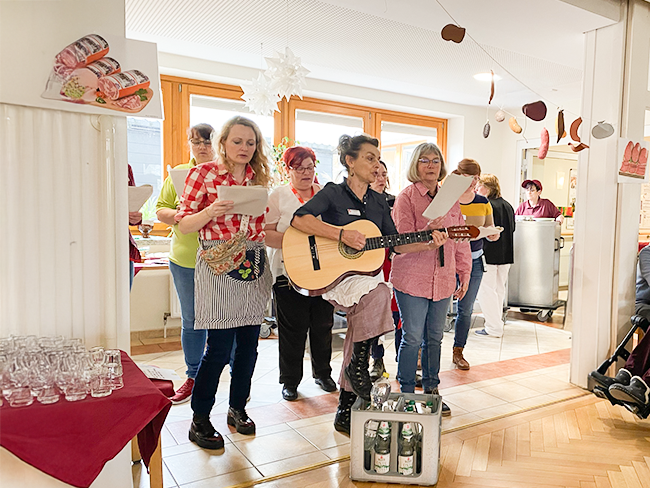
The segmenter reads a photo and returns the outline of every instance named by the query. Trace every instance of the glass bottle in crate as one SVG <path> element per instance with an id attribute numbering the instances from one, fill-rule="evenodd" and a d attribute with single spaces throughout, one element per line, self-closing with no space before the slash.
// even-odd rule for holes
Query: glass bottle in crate
<path id="1" fill-rule="evenodd" d="M 375 420 L 369 420 L 366 424 L 365 432 L 364 437 L 364 467 L 367 471 L 371 471 L 373 467 L 373 450 L 375 443 L 377 434 L 377 430 L 379 426 L 379 422 Z"/>
<path id="2" fill-rule="evenodd" d="M 383 404 L 385 403 L 389 396 L 391 391 L 391 385 L 388 379 L 388 373 L 384 372 L 382 376 L 373 383 L 370 394 L 371 398 L 371 409 L 381 409 Z"/>
<path id="3" fill-rule="evenodd" d="M 415 438 L 411 424 L 407 422 L 403 424 L 398 445 L 398 474 L 406 476 L 410 476 L 414 474 L 415 460 Z"/>
<path id="4" fill-rule="evenodd" d="M 385 474 L 389 472 L 390 468 L 390 424 L 386 421 L 381 421 L 377 433 L 375 444 L 375 449 L 374 464 L 375 472 L 379 474 Z"/>

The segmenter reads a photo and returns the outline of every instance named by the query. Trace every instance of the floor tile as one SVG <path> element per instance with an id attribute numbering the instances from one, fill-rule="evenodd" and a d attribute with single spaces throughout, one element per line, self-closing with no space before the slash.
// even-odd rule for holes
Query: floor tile
<path id="1" fill-rule="evenodd" d="M 261 437 L 235 442 L 234 445 L 256 466 L 290 458 L 319 450 L 297 432 L 293 430 L 276 433 Z"/>
<path id="2" fill-rule="evenodd" d="M 172 456 L 165 457 L 164 460 L 172 475 L 179 485 L 207 479 L 220 475 L 253 467 L 251 463 L 240 451 L 231 444 L 226 444 L 225 449 L 213 450 L 201 449 Z"/>
<path id="3" fill-rule="evenodd" d="M 314 452 L 306 454 L 300 455 L 286 459 L 270 463 L 258 465 L 257 468 L 265 477 L 272 476 L 302 468 L 313 466 L 317 464 L 329 461 L 331 459 L 322 452 Z"/>
<path id="4" fill-rule="evenodd" d="M 141 461 L 132 465 L 133 488 L 150 488 L 150 478 L 144 465 Z M 163 461 L 162 472 L 163 470 L 163 488 L 176 488 L 178 485 Z"/>
<path id="5" fill-rule="evenodd" d="M 263 477 L 256 468 L 248 468 L 246 469 L 240 470 L 220 475 L 207 479 L 187 484 L 182 485 L 182 488 L 225 488 L 261 479 Z"/>
<path id="6" fill-rule="evenodd" d="M 291 428 L 298 429 L 298 428 L 313 425 L 324 423 L 329 423 L 333 422 L 335 417 L 335 412 L 330 413 L 321 415 L 302 419 L 290 422 L 287 423 Z"/>
<path id="7" fill-rule="evenodd" d="M 506 402 L 494 396 L 479 390 L 473 390 L 451 394 L 446 396 L 445 399 L 454 404 L 469 412 L 471 412 L 487 408 L 502 404 Z"/>
<path id="8" fill-rule="evenodd" d="M 340 445 L 335 447 L 323 450 L 321 452 L 331 459 L 338 459 L 345 456 L 349 456 L 350 452 L 350 443 Z"/>
<path id="9" fill-rule="evenodd" d="M 337 431 L 333 428 L 332 424 L 328 422 L 298 428 L 294 429 L 320 450 L 326 449 L 340 445 L 345 444 L 350 442 L 349 436 L 347 436 Z"/>
<path id="10" fill-rule="evenodd" d="M 507 381 L 507 382 L 481 388 L 480 390 L 508 402 L 513 402 L 527 398 L 529 398 L 540 395 L 538 391 L 532 389 L 517 383 Z"/>

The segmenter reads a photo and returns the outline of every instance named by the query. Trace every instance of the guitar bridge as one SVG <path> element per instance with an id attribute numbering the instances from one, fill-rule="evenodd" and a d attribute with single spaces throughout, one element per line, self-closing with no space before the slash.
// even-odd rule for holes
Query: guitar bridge
<path id="1" fill-rule="evenodd" d="M 314 271 L 321 269 L 315 237 L 316 236 L 310 235 L 312 236 L 308 236 L 310 251 L 311 254 L 312 264 Z"/>

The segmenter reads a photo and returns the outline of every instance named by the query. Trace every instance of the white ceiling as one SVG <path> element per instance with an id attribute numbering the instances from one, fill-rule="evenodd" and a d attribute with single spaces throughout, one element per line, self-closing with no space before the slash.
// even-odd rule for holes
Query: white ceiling
<path id="1" fill-rule="evenodd" d="M 566 2 L 596 6 L 611 0 L 440 0 L 449 13 L 468 31 L 461 45 L 445 41 L 440 36 L 441 28 L 453 21 L 435 0 L 126 0 L 126 29 L 129 37 L 158 43 L 159 51 L 254 68 L 267 68 L 262 58 L 289 46 L 311 72 L 306 79 L 319 79 L 470 105 L 486 105 L 489 95 L 489 83 L 476 81 L 472 75 L 491 70 L 503 78 L 497 85 L 493 105 L 511 108 L 542 98 L 554 105 L 579 107 L 581 88 L 585 32 L 614 23 L 615 15 L 590 12 Z"/>

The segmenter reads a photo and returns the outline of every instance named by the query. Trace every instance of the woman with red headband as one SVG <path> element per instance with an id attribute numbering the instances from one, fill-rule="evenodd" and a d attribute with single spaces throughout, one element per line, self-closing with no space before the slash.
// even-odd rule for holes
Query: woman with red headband
<path id="1" fill-rule="evenodd" d="M 282 157 L 282 163 L 289 176 L 289 184 L 277 188 L 270 194 L 265 229 L 267 246 L 271 247 L 271 269 L 274 279 L 273 287 L 275 299 L 279 332 L 279 357 L 280 381 L 283 385 L 282 395 L 285 400 L 292 401 L 298 398 L 297 388 L 303 376 L 303 359 L 307 335 L 309 334 L 312 370 L 316 384 L 329 393 L 337 390 L 336 384 L 331 377 L 331 332 L 333 324 L 333 306 L 321 297 L 310 297 L 301 295 L 292 288 L 287 278 L 282 259 L 282 239 L 284 233 L 290 225 L 294 212 L 309 200 L 321 189 L 315 182 L 315 170 L 316 156 L 311 148 L 295 146 L 286 149 Z"/>

